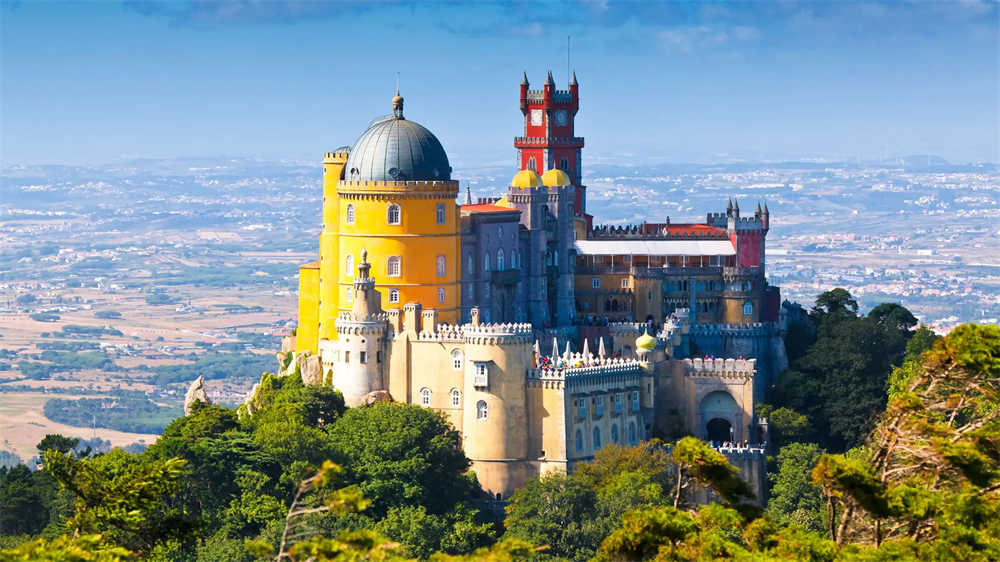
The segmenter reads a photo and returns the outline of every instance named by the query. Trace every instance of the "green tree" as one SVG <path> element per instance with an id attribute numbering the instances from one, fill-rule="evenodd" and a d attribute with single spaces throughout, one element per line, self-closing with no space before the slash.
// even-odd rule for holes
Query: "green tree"
<path id="1" fill-rule="evenodd" d="M 379 403 L 372 406 L 350 409 L 328 429 L 330 442 L 344 459 L 348 483 L 356 483 L 373 504 L 366 514 L 380 520 L 392 507 L 420 504 L 433 514 L 445 513 L 461 500 L 468 498 L 474 489 L 473 483 L 463 474 L 470 465 L 462 449 L 460 435 L 440 412 L 413 405 L 394 403 Z"/>
<path id="2" fill-rule="evenodd" d="M 765 512 L 773 521 L 782 525 L 794 524 L 811 531 L 820 532 L 824 531 L 821 509 L 823 500 L 819 488 L 810 481 L 810 474 L 820 458 L 821 451 L 816 444 L 791 443 L 781 448 L 777 458 L 777 471 L 769 475 L 771 486 L 770 493 Z"/>
<path id="3" fill-rule="evenodd" d="M 833 317 L 847 317 L 854 316 L 858 310 L 858 303 L 848 291 L 842 288 L 835 288 L 819 295 L 816 299 L 816 303 L 813 309 L 813 314 L 823 320 Z"/>

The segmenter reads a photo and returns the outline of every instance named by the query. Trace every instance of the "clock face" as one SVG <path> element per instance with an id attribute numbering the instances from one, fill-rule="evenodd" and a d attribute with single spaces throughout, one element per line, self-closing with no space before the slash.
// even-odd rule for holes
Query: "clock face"
<path id="1" fill-rule="evenodd" d="M 531 125 L 542 125 L 543 121 L 543 111 L 540 109 L 533 109 L 531 112 Z"/>
<path id="2" fill-rule="evenodd" d="M 568 122 L 568 114 L 566 110 L 558 110 L 555 114 L 555 123 L 559 126 L 565 126 Z"/>

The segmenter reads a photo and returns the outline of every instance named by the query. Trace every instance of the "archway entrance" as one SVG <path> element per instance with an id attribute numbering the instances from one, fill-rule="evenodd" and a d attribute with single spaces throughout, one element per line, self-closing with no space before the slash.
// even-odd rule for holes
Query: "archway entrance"
<path id="1" fill-rule="evenodd" d="M 732 427 L 730 422 L 721 418 L 713 418 L 708 422 L 706 427 L 709 441 L 719 443 L 732 440 Z"/>

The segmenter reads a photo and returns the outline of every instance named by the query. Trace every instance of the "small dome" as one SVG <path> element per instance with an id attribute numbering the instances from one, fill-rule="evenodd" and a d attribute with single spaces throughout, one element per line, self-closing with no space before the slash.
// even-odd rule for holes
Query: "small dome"
<path id="1" fill-rule="evenodd" d="M 566 186 L 570 185 L 571 183 L 569 176 L 563 170 L 557 169 L 550 169 L 543 173 L 541 180 L 544 185 L 549 187 Z"/>
<path id="2" fill-rule="evenodd" d="M 437 138 L 426 128 L 415 122 L 398 117 L 388 117 L 375 122 L 360 137 L 351 150 L 344 172 L 344 179 L 352 181 L 443 181 L 450 180 L 451 169 L 446 152 Z"/>
<path id="3" fill-rule="evenodd" d="M 657 342 L 656 338 L 649 335 L 647 329 L 643 335 L 638 337 L 635 341 L 636 350 L 645 353 L 653 350 L 656 348 Z"/>
<path id="4" fill-rule="evenodd" d="M 536 188 L 541 186 L 541 181 L 538 175 L 532 170 L 526 169 L 517 172 L 511 181 L 511 186 L 521 188 L 519 189 L 530 188 Z"/>

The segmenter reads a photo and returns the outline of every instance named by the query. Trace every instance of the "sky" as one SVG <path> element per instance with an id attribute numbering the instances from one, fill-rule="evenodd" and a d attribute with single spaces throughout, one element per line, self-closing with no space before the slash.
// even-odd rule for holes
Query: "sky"
<path id="1" fill-rule="evenodd" d="M 381 2 L 129 0 L 124 2 L 62 3 L 0 0 L 0 164 L 96 165 L 138 158 L 234 157 L 319 164 L 323 152 L 355 141 L 373 118 L 389 113 L 398 72 L 407 117 L 429 127 L 441 140 L 457 173 L 462 167 L 514 165 L 513 139 L 522 129 L 518 90 L 522 70 L 539 89 L 550 69 L 560 89 L 567 85 L 567 36 L 570 40 L 569 65 L 579 76 L 581 104 L 576 131 L 587 139 L 583 162 L 626 163 L 768 161 L 807 159 L 846 160 L 933 154 L 955 163 L 1000 161 L 1000 27 L 997 1 L 905 2 L 617 2 L 613 1 L 483 2 Z"/>

